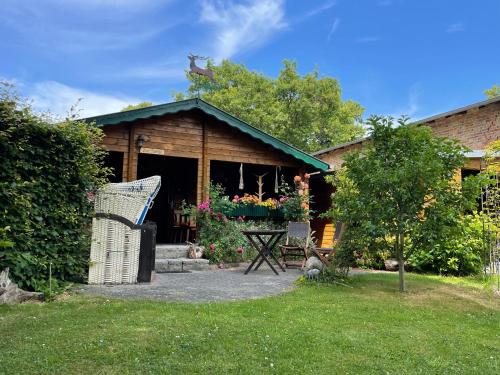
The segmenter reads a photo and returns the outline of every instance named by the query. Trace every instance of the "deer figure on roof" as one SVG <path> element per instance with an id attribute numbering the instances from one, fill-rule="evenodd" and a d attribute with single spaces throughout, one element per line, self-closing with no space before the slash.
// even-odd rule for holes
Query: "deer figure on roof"
<path id="1" fill-rule="evenodd" d="M 196 60 L 206 60 L 209 58 L 196 55 L 194 55 L 191 53 L 187 56 L 190 61 L 190 73 L 195 73 L 207 77 L 213 82 L 215 81 L 213 76 L 214 72 L 211 69 L 207 68 L 201 68 L 196 65 Z"/>

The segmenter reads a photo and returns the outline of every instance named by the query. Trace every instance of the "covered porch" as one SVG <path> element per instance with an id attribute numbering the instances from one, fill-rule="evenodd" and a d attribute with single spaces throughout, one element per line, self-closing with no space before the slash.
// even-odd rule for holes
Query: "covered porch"
<path id="1" fill-rule="evenodd" d="M 146 219 L 156 222 L 158 228 L 157 243 L 181 243 L 194 238 L 195 224 L 181 212 L 183 204 L 199 204 L 206 200 L 210 183 L 221 184 L 229 196 L 259 193 L 259 176 L 260 176 L 262 199 L 279 198 L 279 186 L 282 180 L 293 186 L 293 176 L 307 173 L 324 172 L 328 170 L 328 164 L 267 134 L 199 99 L 192 99 L 130 111 L 111 114 L 88 119 L 103 128 L 105 135 L 103 143 L 109 154 L 106 164 L 114 171 L 113 182 L 129 181 L 154 175 L 162 176 L 162 186 L 153 206 Z M 318 174 L 311 182 L 312 194 L 316 196 L 315 183 L 323 190 L 323 180 Z M 318 197 L 325 192 L 317 191 Z"/>

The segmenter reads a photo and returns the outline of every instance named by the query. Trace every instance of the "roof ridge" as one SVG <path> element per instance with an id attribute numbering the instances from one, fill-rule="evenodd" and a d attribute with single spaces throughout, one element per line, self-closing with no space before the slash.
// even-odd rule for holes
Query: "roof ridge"
<path id="1" fill-rule="evenodd" d="M 85 118 L 81 120 L 88 122 L 95 122 L 97 126 L 106 126 L 135 121 L 137 120 L 161 116 L 170 113 L 176 113 L 183 111 L 191 110 L 196 108 L 239 130 L 251 137 L 257 139 L 266 144 L 292 157 L 320 170 L 326 171 L 330 167 L 327 163 L 314 156 L 299 149 L 261 130 L 217 107 L 200 98 L 190 98 L 180 101 L 176 101 L 168 103 L 126 111 L 107 114 Z"/>

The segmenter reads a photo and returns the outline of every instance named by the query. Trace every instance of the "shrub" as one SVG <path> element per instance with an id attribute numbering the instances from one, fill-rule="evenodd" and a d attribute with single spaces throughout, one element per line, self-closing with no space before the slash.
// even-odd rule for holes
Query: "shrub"
<path id="1" fill-rule="evenodd" d="M 241 231 L 249 229 L 257 229 L 274 228 L 273 222 L 262 221 L 258 222 L 248 221 L 241 217 L 236 219 L 226 217 L 224 212 L 230 212 L 235 205 L 228 197 L 224 195 L 224 188 L 219 184 L 210 184 L 209 189 L 209 200 L 197 206 L 192 206 L 185 209 L 196 217 L 198 242 L 205 248 L 205 257 L 212 263 L 218 264 L 226 261 L 231 262 L 246 261 L 255 257 L 255 251 Z"/>
<path id="2" fill-rule="evenodd" d="M 100 130 L 83 122 L 70 119 L 57 123 L 52 122 L 47 116 L 37 115 L 15 95 L 11 86 L 3 84 L 0 95 L 0 152 L 2 159 L 0 166 L 0 228 L 10 227 L 9 231 L 4 231 L 2 239 L 13 246 L 0 248 L 0 268 L 9 267 L 13 280 L 25 289 L 43 290 L 48 282 L 49 274 L 49 264 L 51 264 L 53 278 L 62 282 L 83 279 L 87 271 L 90 244 L 89 231 L 92 207 L 87 198 L 87 192 L 93 190 L 105 180 L 102 165 L 104 151 L 99 146 L 102 134 Z"/>
<path id="3" fill-rule="evenodd" d="M 461 220 L 461 224 L 456 231 L 449 231 L 447 236 L 438 240 L 431 247 L 417 248 L 409 260 L 410 265 L 414 267 L 417 271 L 430 272 L 452 275 L 464 275 L 477 274 L 482 270 L 483 240 L 483 219 L 481 215 L 475 214 L 464 216 Z"/>
<path id="4" fill-rule="evenodd" d="M 311 197 L 308 193 L 309 183 L 309 175 L 305 174 L 304 178 L 295 175 L 294 180 L 295 188 L 291 188 L 283 179 L 280 186 L 281 197 L 279 203 L 284 215 L 284 219 L 288 221 L 302 222 L 305 221 L 310 220 L 311 211 L 310 210 Z"/>

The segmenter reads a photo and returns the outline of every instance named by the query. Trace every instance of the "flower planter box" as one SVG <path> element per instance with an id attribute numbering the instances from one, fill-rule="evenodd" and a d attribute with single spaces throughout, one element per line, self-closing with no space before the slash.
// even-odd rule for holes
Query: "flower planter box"
<path id="1" fill-rule="evenodd" d="M 235 208 L 231 211 L 227 213 L 227 216 L 236 217 L 242 216 L 249 217 L 276 217 L 278 218 L 283 217 L 283 213 L 281 209 L 271 209 L 268 207 L 259 206 L 251 205 L 246 205 Z"/>

